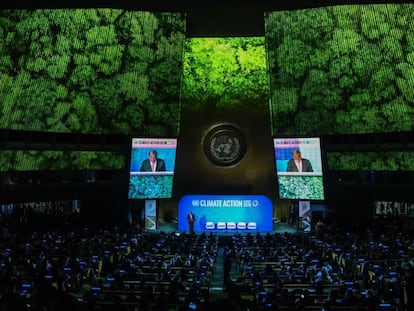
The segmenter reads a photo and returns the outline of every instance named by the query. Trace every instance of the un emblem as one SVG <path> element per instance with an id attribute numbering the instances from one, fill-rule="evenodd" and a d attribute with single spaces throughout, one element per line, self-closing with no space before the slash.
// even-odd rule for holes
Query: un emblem
<path id="1" fill-rule="evenodd" d="M 222 166 L 229 166 L 238 163 L 244 156 L 246 152 L 246 142 L 244 136 L 238 128 L 232 125 L 227 124 L 215 126 L 205 135 L 203 143 L 204 152 L 207 158 L 214 164 Z"/>

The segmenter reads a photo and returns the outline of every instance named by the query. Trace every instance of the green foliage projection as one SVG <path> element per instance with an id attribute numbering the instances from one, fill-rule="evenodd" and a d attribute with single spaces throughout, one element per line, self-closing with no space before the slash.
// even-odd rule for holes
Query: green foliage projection
<path id="1" fill-rule="evenodd" d="M 321 176 L 278 176 L 279 190 L 279 194 L 280 198 L 285 199 L 301 199 L 320 200 L 324 200 L 324 193 L 323 180 Z"/>
<path id="2" fill-rule="evenodd" d="M 306 134 L 355 133 L 409 131 L 414 129 L 414 22 L 412 18 L 414 14 L 414 4 L 388 4 L 386 5 L 353 5 L 268 13 L 265 18 L 266 36 L 269 58 L 273 134 L 308 135 Z"/>
<path id="3" fill-rule="evenodd" d="M 22 151 L 6 150 L 8 151 L 2 151 L 0 158 L 0 168 L 4 171 L 14 170 L 19 171 L 32 171 L 39 170 L 39 168 L 51 170 L 97 170 L 102 169 L 102 163 L 105 163 L 105 169 L 122 169 L 125 164 L 125 159 L 124 155 L 111 152 L 63 151 L 36 151 L 32 150 Z"/>
<path id="4" fill-rule="evenodd" d="M 399 171 L 403 170 L 410 171 L 414 171 L 413 152 L 366 152 L 362 153 L 340 152 L 331 152 L 327 154 L 328 165 L 330 170 L 341 170 L 345 168 L 348 170 L 383 171 Z"/>
<path id="5" fill-rule="evenodd" d="M 206 104 L 222 108 L 233 109 L 239 105 L 247 103 L 251 103 L 253 109 L 254 103 L 266 101 L 268 97 L 268 81 L 266 61 L 265 44 L 263 37 L 255 37 L 247 38 L 241 37 L 239 38 L 195 38 L 187 40 L 185 50 L 182 89 L 182 102 L 195 109 Z"/>
<path id="6" fill-rule="evenodd" d="M 114 9 L 82 9 L 70 10 L 61 9 L 57 10 L 0 10 L 0 128 L 24 130 L 84 133 L 106 133 L 152 135 L 177 135 L 179 126 L 179 100 L 182 62 L 185 34 L 185 18 L 183 14 L 138 12 Z M 33 169 L 50 169 L 65 159 L 43 153 Z M 111 162 L 100 161 L 101 168 L 112 168 Z M 72 164 L 85 161 L 80 158 L 72 160 Z M 8 162 L 12 162 L 19 156 L 15 155 Z M 89 165 L 100 167 L 91 160 Z"/>
<path id="7" fill-rule="evenodd" d="M 266 40 L 268 48 L 270 80 L 272 127 L 272 135 L 306 135 L 372 133 L 407 131 L 414 131 L 414 18 L 414 4 L 382 4 L 380 5 L 352 5 L 325 7 L 312 9 L 268 13 L 265 18 Z M 413 170 L 414 153 L 402 154 L 391 152 L 378 155 L 368 154 L 328 154 L 330 169 L 361 170 Z"/>
<path id="8" fill-rule="evenodd" d="M 128 198 L 133 199 L 163 198 L 170 198 L 172 193 L 173 185 L 173 175 L 168 175 L 162 176 L 131 176 L 129 184 Z"/>

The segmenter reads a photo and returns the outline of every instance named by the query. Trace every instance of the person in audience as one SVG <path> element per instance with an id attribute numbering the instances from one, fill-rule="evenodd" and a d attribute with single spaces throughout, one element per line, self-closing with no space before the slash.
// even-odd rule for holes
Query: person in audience
<path id="1" fill-rule="evenodd" d="M 226 291 L 227 289 L 227 287 L 230 281 L 230 273 L 232 264 L 231 257 L 231 250 L 229 249 L 225 249 L 224 254 L 223 273 L 223 290 Z"/>
<path id="2" fill-rule="evenodd" d="M 329 274 L 329 269 L 324 266 L 317 272 L 316 277 L 314 281 L 316 284 L 321 283 L 326 283 L 330 284 L 333 283 L 332 277 Z"/>
<path id="3" fill-rule="evenodd" d="M 290 225 L 295 226 L 297 225 L 297 221 L 298 207 L 294 202 L 292 202 L 289 207 L 289 211 L 288 222 Z"/>
<path id="4" fill-rule="evenodd" d="M 27 310 L 27 303 L 31 304 L 33 310 L 55 310 L 60 306 L 72 306 L 71 310 L 78 311 L 74 295 L 83 296 L 84 301 L 91 309 L 98 309 L 103 302 L 122 307 L 115 291 L 123 289 L 127 292 L 139 291 L 152 290 L 146 294 L 152 307 L 161 302 L 153 291 L 150 282 L 169 282 L 165 294 L 168 303 L 180 304 L 179 296 L 200 293 L 201 284 L 208 284 L 207 273 L 215 268 L 219 238 L 213 234 L 196 235 L 167 233 L 150 235 L 132 228 L 119 226 L 107 227 L 103 226 L 85 227 L 79 220 L 57 209 L 55 215 L 46 209 L 41 212 L 49 215 L 32 213 L 32 207 L 28 206 L 14 214 L 4 215 L 0 221 L 5 230 L 0 241 L 0 280 L 0 306 L 8 306 L 9 310 Z M 380 302 L 388 302 L 402 310 L 413 310 L 413 283 L 414 233 L 412 225 L 399 216 L 385 219 L 375 219 L 368 228 L 351 224 L 343 227 L 326 226 L 326 234 L 298 236 L 294 234 L 254 235 L 243 235 L 235 234 L 227 248 L 228 253 L 234 248 L 232 260 L 237 260 L 240 271 L 238 282 L 230 284 L 231 292 L 241 292 L 237 284 L 243 284 L 243 291 L 249 285 L 251 293 L 274 285 L 274 302 L 282 305 L 288 301 L 294 301 L 293 297 L 289 297 L 288 285 L 293 282 L 302 286 L 316 286 L 308 283 L 320 277 L 324 296 L 329 283 L 346 290 L 346 294 L 331 290 L 329 301 L 332 305 L 336 301 L 343 306 L 369 305 L 370 310 Z M 176 276 L 165 277 L 171 270 L 168 266 L 171 258 L 181 261 Z M 361 268 L 361 262 L 365 263 L 363 269 L 367 269 L 369 277 L 365 283 L 357 283 L 361 276 L 354 272 Z M 26 279 L 35 280 L 27 284 L 29 295 L 20 288 Z M 365 299 L 357 286 L 363 286 L 367 294 Z M 97 289 L 109 291 L 108 295 L 99 295 Z M 182 267 L 187 260 L 195 263 L 189 267 Z M 156 268 L 156 277 L 150 280 L 148 275 L 155 275 L 151 267 Z M 272 273 L 268 274 L 269 268 L 264 268 L 272 261 Z M 312 304 L 310 300 L 302 299 L 299 303 Z M 257 276 L 261 284 L 252 282 Z M 149 307 L 142 300 L 143 308 Z M 142 302 L 136 301 L 136 307 Z M 72 225 L 57 225 L 67 223 Z"/>
<path id="5" fill-rule="evenodd" d="M 347 288 L 345 294 L 340 303 L 340 305 L 347 306 L 353 306 L 357 304 L 358 300 L 356 296 L 354 294 L 354 290 L 351 288 Z"/>
<path id="6" fill-rule="evenodd" d="M 131 305 L 136 304 L 138 304 L 139 300 L 135 293 L 134 292 L 132 288 L 131 288 L 125 298 L 125 302 L 126 302 Z M 135 309 L 132 305 L 128 310 L 133 310 Z"/>
<path id="7" fill-rule="evenodd" d="M 323 219 L 319 219 L 315 225 L 315 233 L 318 235 L 320 235 L 324 233 L 325 225 L 323 221 L 321 220 Z"/>
<path id="8" fill-rule="evenodd" d="M 414 310 L 414 266 L 413 268 L 411 264 L 409 264 L 406 269 L 405 274 L 405 280 L 406 278 L 405 285 L 405 292 L 406 290 L 404 297 L 406 301 L 406 309 L 409 310 Z"/>
<path id="9" fill-rule="evenodd" d="M 372 311 L 376 310 L 379 303 L 378 299 L 375 296 L 372 290 L 367 290 L 364 298 L 362 304 L 366 306 L 368 311 Z"/>

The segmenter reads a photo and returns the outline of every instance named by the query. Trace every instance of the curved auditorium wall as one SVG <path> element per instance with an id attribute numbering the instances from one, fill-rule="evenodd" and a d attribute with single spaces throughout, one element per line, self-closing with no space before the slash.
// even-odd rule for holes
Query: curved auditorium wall
<path id="1" fill-rule="evenodd" d="M 270 12 L 265 15 L 265 27 L 267 48 L 269 60 L 272 130 L 273 135 L 311 135 L 334 134 L 387 133 L 414 130 L 414 22 L 412 18 L 414 11 L 414 4 L 380 4 L 376 5 L 343 5 L 290 11 Z M 367 153 L 327 153 L 328 162 L 332 169 L 402 170 L 413 169 L 405 164 L 414 160 L 413 152 L 407 152 L 402 162 L 400 152 Z"/>
<path id="2" fill-rule="evenodd" d="M 98 9 L 78 9 L 0 10 L 0 47 L 0 128 L 5 129 L 75 133 L 158 135 L 177 135 L 179 126 L 179 99 L 183 48 L 185 36 L 185 13 L 154 13 L 102 8 Z M 107 153 L 103 156 L 80 152 L 72 152 L 70 157 L 59 152 L 5 152 L 0 163 L 28 163 L 32 169 L 67 168 L 68 157 L 76 168 L 81 168 L 75 163 L 81 163 L 81 167 L 119 168 L 124 166 L 123 155 Z M 17 164 L 14 169 L 28 166 Z M 2 166 L 0 170 L 8 169 Z"/>
<path id="3" fill-rule="evenodd" d="M 0 74 L 0 128 L 79 133 L 110 133 L 161 136 L 178 134 L 180 123 L 180 96 L 186 101 L 205 95 L 193 91 L 202 89 L 199 85 L 193 88 L 181 85 L 186 22 L 184 13 L 156 13 L 111 9 L 52 10 L 0 10 L 1 23 L 0 40 L 1 51 Z M 375 5 L 346 5 L 266 13 L 264 19 L 270 90 L 270 104 L 272 135 L 305 135 L 344 134 L 413 131 L 414 126 L 414 23 L 411 18 L 414 8 L 413 4 L 379 4 Z M 73 152 L 70 156 L 51 151 L 35 152 L 10 151 L 2 152 L 1 171 L 10 169 L 10 163 L 16 163 L 12 168 L 32 169 L 67 168 L 64 157 L 71 158 L 72 168 L 86 167 L 119 168 L 124 166 L 123 155 L 109 153 L 103 157 L 82 152 Z M 343 154 L 327 153 L 329 166 L 334 162 L 334 169 L 350 169 L 366 167 L 365 163 L 354 165 L 364 160 L 359 153 Z M 229 110 L 238 107 L 237 100 L 245 100 L 243 80 L 232 84 L 240 87 L 239 97 L 233 88 L 227 97 L 214 98 L 214 104 Z M 401 169 L 400 154 L 382 151 L 379 155 L 382 164 L 374 166 L 396 170 Z M 257 83 L 258 90 L 250 94 L 263 94 L 263 83 Z M 218 89 L 206 89 L 207 94 L 216 95 Z M 253 67 L 256 62 L 252 55 L 247 55 Z M 202 81 L 212 81 L 206 72 Z M 198 64 L 190 69 L 199 74 Z M 193 100 L 194 108 L 201 103 Z M 414 163 L 412 154 L 406 156 Z"/>

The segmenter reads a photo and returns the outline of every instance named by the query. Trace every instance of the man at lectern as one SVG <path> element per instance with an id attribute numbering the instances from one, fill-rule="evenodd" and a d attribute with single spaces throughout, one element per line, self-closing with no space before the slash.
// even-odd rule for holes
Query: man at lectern
<path id="1" fill-rule="evenodd" d="M 287 171 L 290 172 L 313 172 L 313 169 L 311 163 L 308 159 L 302 158 L 300 150 L 296 149 L 292 151 L 293 158 L 288 161 L 287 167 Z"/>
<path id="2" fill-rule="evenodd" d="M 146 159 L 142 162 L 140 170 L 142 172 L 153 172 L 166 171 L 165 161 L 163 159 L 159 158 L 158 157 L 158 152 L 155 150 L 150 150 L 148 159 Z"/>
<path id="3" fill-rule="evenodd" d="M 191 234 L 194 233 L 194 228 L 195 216 L 192 212 L 191 210 L 187 216 L 187 220 L 189 229 L 189 233 Z"/>

